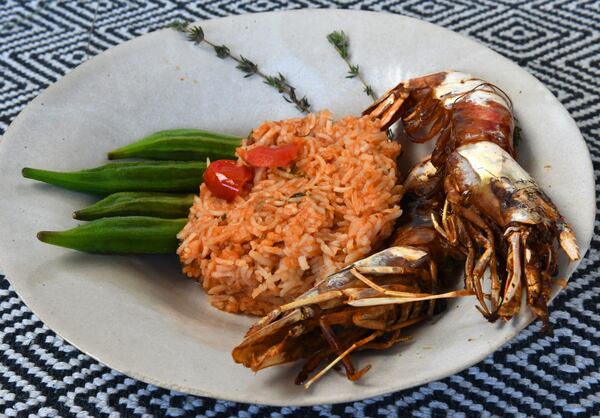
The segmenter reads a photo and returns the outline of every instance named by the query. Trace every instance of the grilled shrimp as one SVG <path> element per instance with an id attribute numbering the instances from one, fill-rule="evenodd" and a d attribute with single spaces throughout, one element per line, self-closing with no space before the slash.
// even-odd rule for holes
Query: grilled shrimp
<path id="1" fill-rule="evenodd" d="M 482 313 L 492 322 L 499 317 L 508 319 L 519 313 L 524 287 L 528 305 L 536 317 L 548 324 L 547 308 L 553 277 L 557 272 L 556 241 L 572 261 L 579 259 L 579 251 L 574 233 L 549 198 L 529 175 L 516 161 L 513 141 L 514 121 L 511 101 L 503 91 L 489 82 L 456 72 L 442 72 L 414 79 L 401 83 L 389 91 L 364 112 L 380 119 L 384 129 L 401 118 L 407 136 L 414 142 L 436 141 L 431 160 L 444 187 L 445 201 L 440 220 L 435 213 L 431 212 L 436 230 L 452 245 L 465 255 L 465 287 L 476 292 Z M 490 277 L 489 293 L 484 292 L 482 282 L 486 270 Z"/>
<path id="2" fill-rule="evenodd" d="M 329 276 L 296 300 L 273 311 L 255 324 L 232 353 L 234 360 L 254 370 L 302 359 L 306 362 L 296 381 L 311 384 L 341 360 L 349 379 L 356 380 L 369 370 L 369 366 L 356 371 L 349 356 L 352 351 L 370 349 L 386 349 L 408 338 L 403 330 L 431 316 L 436 310 L 436 300 L 475 294 L 479 302 L 478 308 L 488 320 L 508 319 L 519 313 L 524 286 L 527 296 L 527 303 L 534 314 L 547 324 L 547 306 L 553 277 L 557 271 L 557 241 L 571 260 L 579 259 L 579 251 L 574 234 L 555 206 L 525 170 L 516 162 L 513 141 L 514 121 L 511 102 L 507 95 L 490 83 L 458 72 L 442 72 L 406 81 L 390 90 L 363 113 L 379 119 L 383 130 L 401 119 L 405 134 L 414 142 L 436 141 L 432 154 L 413 168 L 404 182 L 403 211 L 387 249 L 357 262 Z M 465 290 L 443 292 L 462 264 L 465 271 Z M 483 285 L 485 272 L 489 272 L 489 291 Z M 308 378 L 325 361 L 325 366 Z"/>
<path id="3" fill-rule="evenodd" d="M 307 360 L 296 381 L 308 387 L 334 365 L 341 360 L 349 380 L 356 380 L 369 370 L 370 365 L 356 371 L 349 356 L 350 351 L 371 349 L 382 350 L 408 339 L 403 330 L 433 315 L 436 310 L 436 300 L 473 294 L 470 290 L 439 293 L 447 288 L 449 279 L 455 277 L 463 255 L 444 240 L 435 229 L 430 215 L 432 211 L 441 210 L 444 200 L 443 189 L 432 163 L 427 159 L 414 167 L 405 182 L 404 189 L 406 203 L 397 229 L 390 241 L 389 248 L 357 262 L 329 276 L 293 302 L 276 309 L 256 323 L 247 333 L 243 341 L 232 352 L 234 360 L 256 371 L 267 367 L 302 359 Z M 323 363 L 327 364 L 309 379 L 309 375 Z"/>

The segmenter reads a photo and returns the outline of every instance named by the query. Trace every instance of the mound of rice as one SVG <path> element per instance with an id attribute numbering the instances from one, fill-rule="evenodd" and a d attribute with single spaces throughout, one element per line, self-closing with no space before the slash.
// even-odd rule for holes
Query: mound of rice
<path id="1" fill-rule="evenodd" d="M 249 150 L 256 146 L 269 146 L 297 142 L 302 144 L 302 151 L 292 167 L 271 169 L 256 169 L 252 190 L 230 203 L 212 195 L 206 186 L 202 185 L 191 209 L 188 223 L 178 236 L 181 242 L 178 252 L 185 274 L 201 282 L 214 306 L 224 311 L 263 315 L 280 305 L 289 302 L 313 286 L 315 281 L 373 252 L 381 241 L 390 235 L 395 220 L 402 213 L 399 204 L 401 186 L 397 185 L 396 158 L 400 151 L 400 145 L 387 139 L 376 119 L 348 117 L 333 122 L 331 113 L 326 111 L 301 118 L 276 122 L 268 121 L 259 126 L 243 144 L 242 148 Z"/>

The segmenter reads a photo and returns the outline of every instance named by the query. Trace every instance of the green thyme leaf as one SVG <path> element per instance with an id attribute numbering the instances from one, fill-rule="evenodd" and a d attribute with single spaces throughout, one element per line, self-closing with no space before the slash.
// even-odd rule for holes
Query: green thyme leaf
<path id="1" fill-rule="evenodd" d="M 186 31 L 189 24 L 189 22 L 176 20 L 167 25 L 166 28 L 170 28 L 176 30 L 180 32 L 184 32 Z"/>
<path id="2" fill-rule="evenodd" d="M 198 44 L 204 41 L 204 34 L 203 29 L 199 26 L 194 26 L 194 27 L 187 29 L 188 39 L 196 44 Z"/>
<path id="3" fill-rule="evenodd" d="M 277 76 L 266 76 L 265 83 L 275 88 L 280 92 L 278 93 L 285 93 L 288 88 L 290 88 L 284 76 L 280 73 L 279 72 Z"/>
<path id="4" fill-rule="evenodd" d="M 214 50 L 215 50 L 217 56 L 222 59 L 226 58 L 230 56 L 230 51 L 228 47 L 224 45 L 219 45 L 221 46 L 214 46 Z"/>
<path id="5" fill-rule="evenodd" d="M 335 31 L 327 35 L 328 40 L 334 47 L 342 58 L 345 59 L 349 57 L 349 41 L 347 37 L 343 31 Z"/>
<path id="6" fill-rule="evenodd" d="M 522 141 L 522 130 L 519 126 L 515 126 L 513 134 L 513 145 L 515 149 L 517 148 Z"/>
<path id="7" fill-rule="evenodd" d="M 238 69 L 247 74 L 243 77 L 249 77 L 257 73 L 258 69 L 258 66 L 254 63 L 243 56 L 240 56 L 240 61 L 236 67 Z"/>
<path id="8" fill-rule="evenodd" d="M 345 78 L 354 78 L 358 76 L 359 74 L 359 66 L 357 65 L 349 65 L 349 75 Z"/>

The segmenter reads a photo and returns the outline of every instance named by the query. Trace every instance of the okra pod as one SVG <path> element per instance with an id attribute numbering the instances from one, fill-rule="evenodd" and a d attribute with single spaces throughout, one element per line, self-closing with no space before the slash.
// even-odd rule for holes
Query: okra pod
<path id="1" fill-rule="evenodd" d="M 27 167 L 22 170 L 22 175 L 28 178 L 63 187 L 69 189 L 103 195 L 107 195 L 118 192 L 127 191 L 162 192 L 197 192 L 206 168 L 206 163 L 198 161 L 145 161 L 141 162 L 112 163 L 91 169 L 72 172 L 60 172 L 36 169 Z"/>
<path id="2" fill-rule="evenodd" d="M 74 219 L 90 221 L 101 218 L 121 216 L 146 216 L 162 218 L 186 218 L 193 203 L 194 194 L 177 194 L 161 193 L 139 192 L 120 192 L 110 195 L 92 205 L 73 213 Z"/>
<path id="3" fill-rule="evenodd" d="M 235 149 L 241 145 L 242 138 L 194 129 L 177 129 L 157 132 L 140 140 L 107 153 L 109 159 L 138 158 L 143 158 L 163 160 L 199 160 L 204 161 L 207 157 L 213 160 L 222 159 L 235 159 Z"/>
<path id="4" fill-rule="evenodd" d="M 187 219 L 163 219 L 151 217 L 133 216 L 125 217 L 101 218 L 66 231 L 42 231 L 37 234 L 38 239 L 45 243 L 90 253 L 109 254 L 174 254 L 178 246 L 177 233 L 186 225 Z"/>

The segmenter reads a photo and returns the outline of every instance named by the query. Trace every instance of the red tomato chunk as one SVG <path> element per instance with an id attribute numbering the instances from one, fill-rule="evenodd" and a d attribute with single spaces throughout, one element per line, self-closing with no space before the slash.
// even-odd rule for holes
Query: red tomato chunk
<path id="1" fill-rule="evenodd" d="M 230 202 L 234 200 L 240 193 L 246 183 L 252 180 L 253 174 L 251 169 L 245 166 L 237 165 L 235 161 L 229 160 L 218 160 L 210 163 L 203 176 L 204 182 L 213 195 L 226 200 Z"/>
<path id="2" fill-rule="evenodd" d="M 301 145 L 293 143 L 272 147 L 262 146 L 257 147 L 247 152 L 245 156 L 243 156 L 244 160 L 253 167 L 261 167 L 270 168 L 283 167 L 287 166 L 298 157 L 298 155 L 301 149 Z"/>

